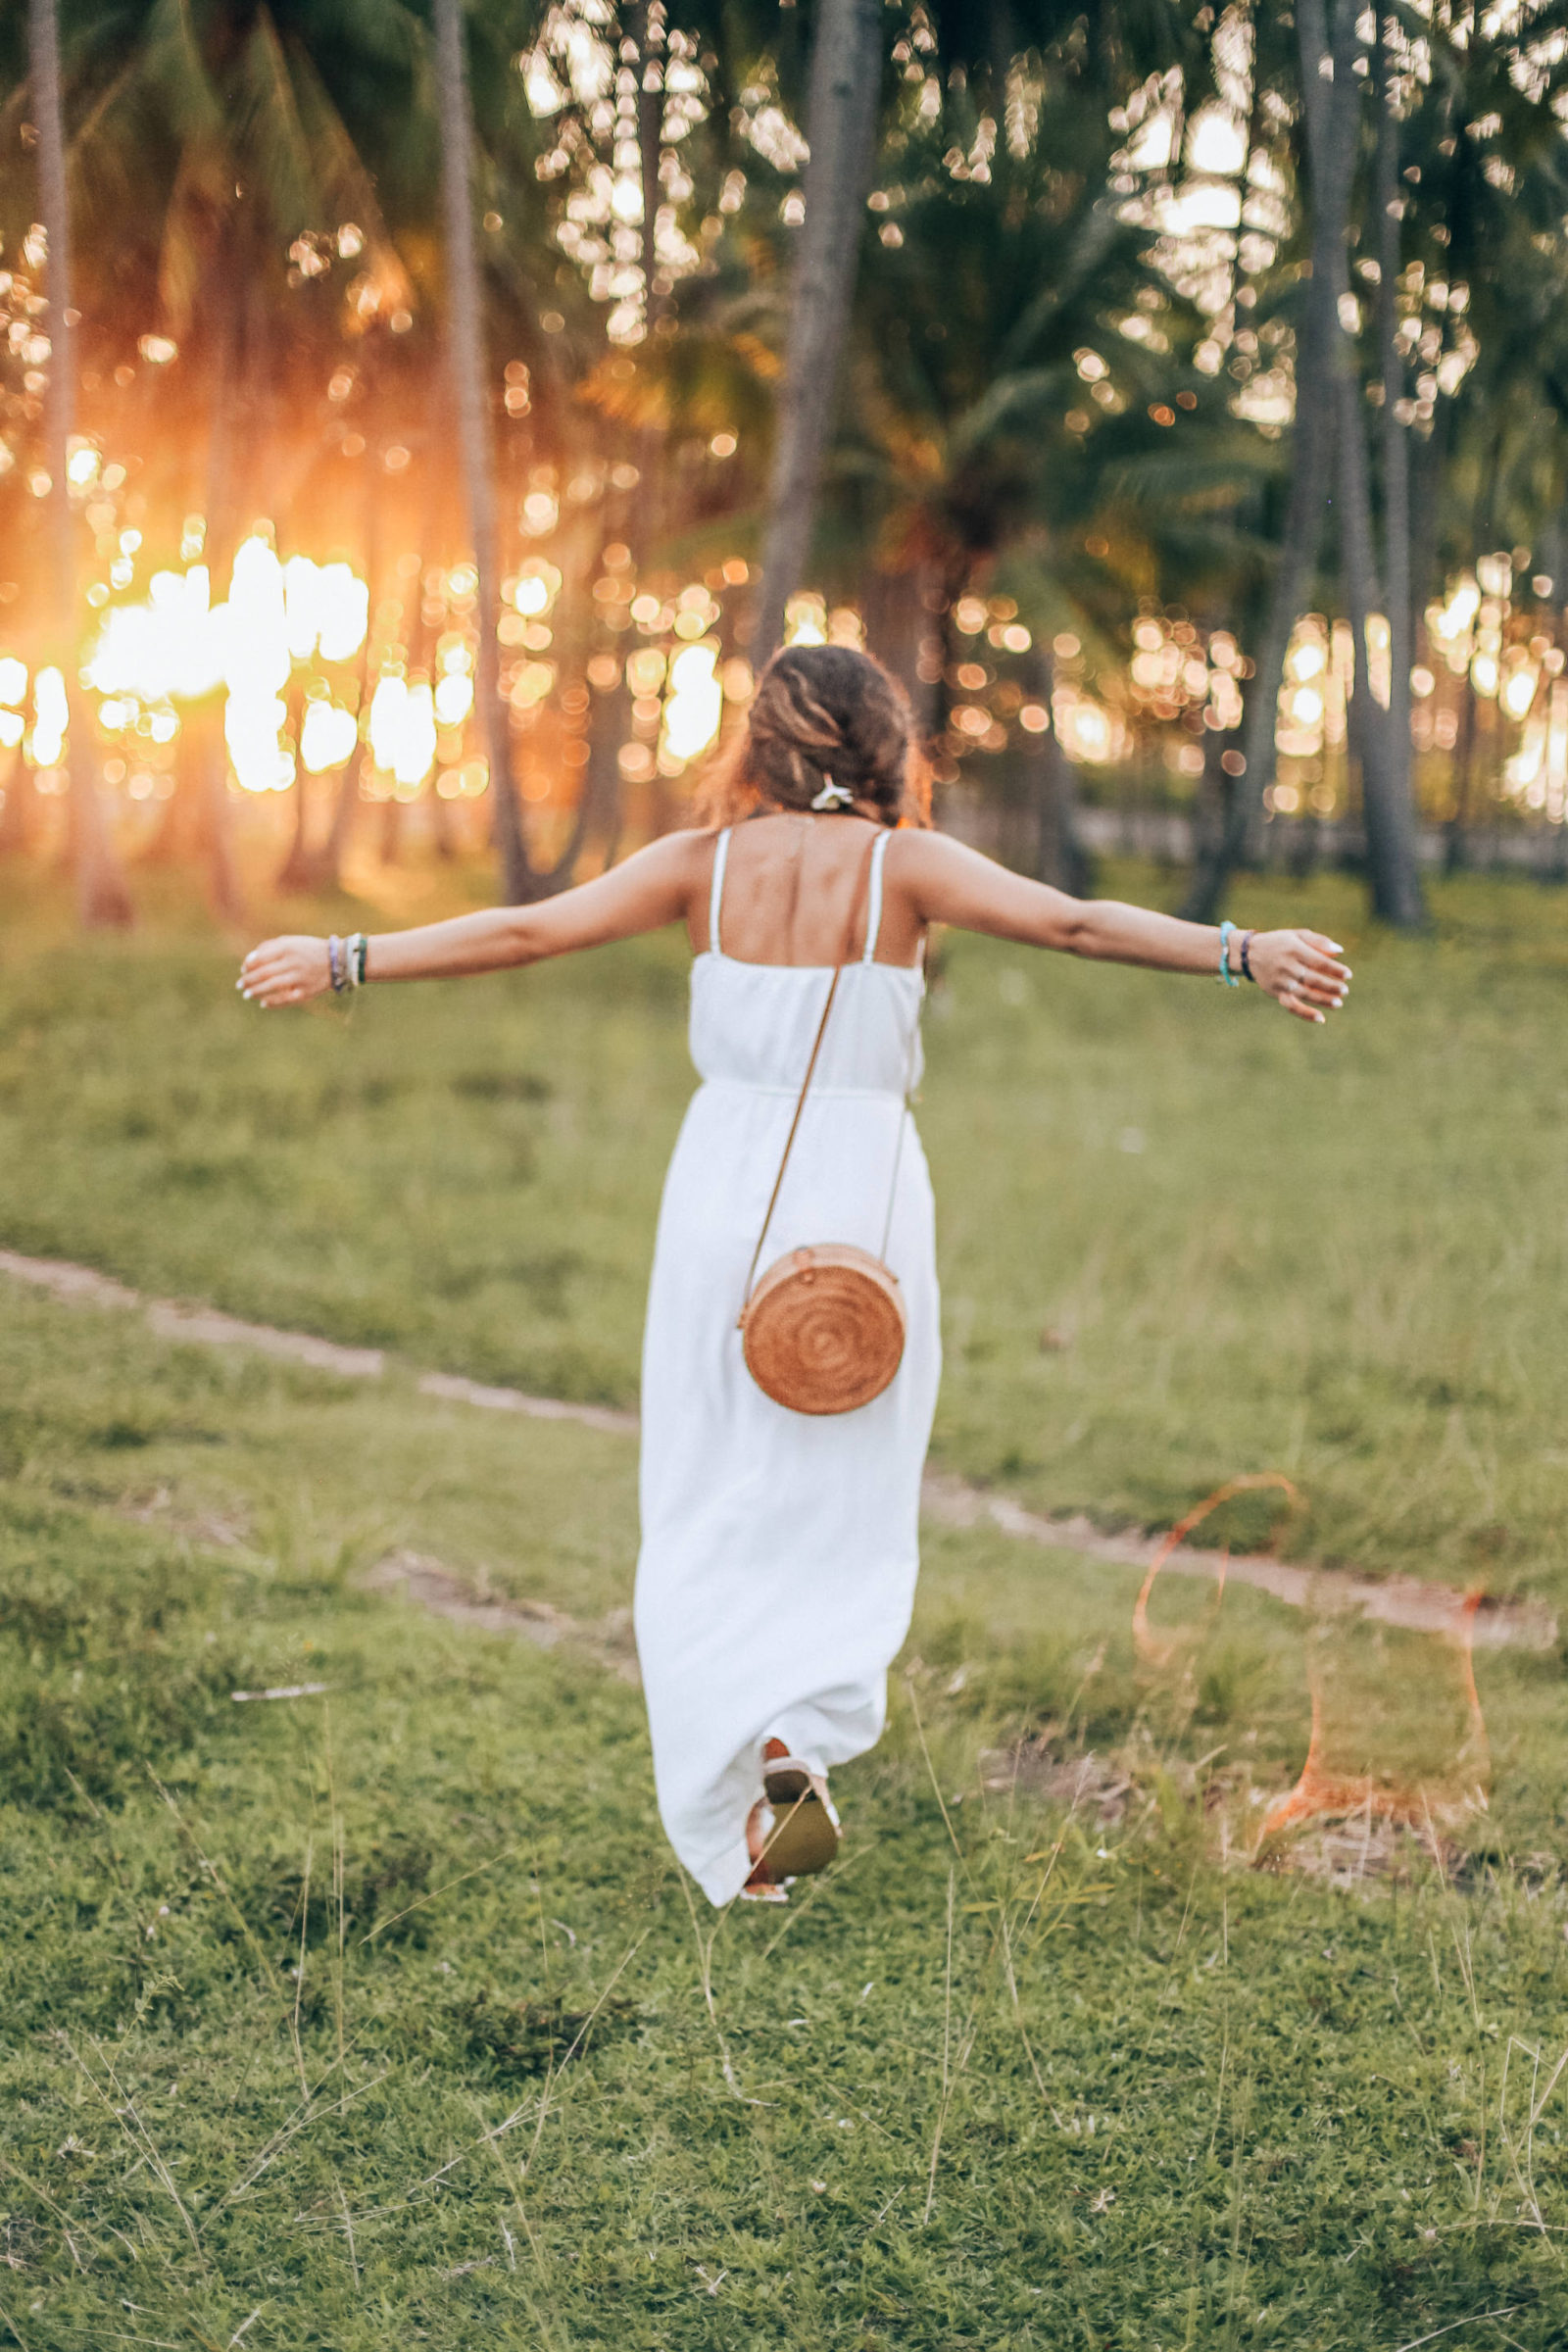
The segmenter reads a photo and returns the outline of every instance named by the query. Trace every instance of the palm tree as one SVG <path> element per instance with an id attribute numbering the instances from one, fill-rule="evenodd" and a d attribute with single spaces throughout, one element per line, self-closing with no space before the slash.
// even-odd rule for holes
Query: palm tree
<path id="1" fill-rule="evenodd" d="M 74 700 L 76 596 L 74 536 L 71 512 L 69 464 L 74 423 L 76 371 L 71 275 L 72 247 L 59 34 L 55 0 L 29 0 L 31 88 L 37 130 L 40 205 L 47 241 L 50 363 L 45 416 L 45 442 L 50 482 L 53 649 L 70 709 Z M 81 746 L 68 735 L 65 756 L 79 916 L 86 927 L 123 926 L 132 920 L 132 906 L 106 827 L 95 779 Z"/>
<path id="2" fill-rule="evenodd" d="M 1034 705 L 1052 709 L 1052 639 L 1067 631 L 1117 661 L 1127 608 L 1160 571 L 1156 540 L 1196 486 L 1205 507 L 1229 487 L 1248 437 L 1182 354 L 1198 340 L 1199 321 L 1151 266 L 1147 230 L 1117 217 L 1113 181 L 1120 139 L 1106 121 L 1115 92 L 1093 85 L 1068 30 L 1046 60 L 1032 131 L 976 145 L 987 114 L 953 89 L 939 112 L 917 105 L 885 136 L 882 175 L 900 191 L 880 215 L 886 233 L 867 246 L 854 340 L 852 412 L 834 448 L 834 512 L 845 586 L 874 550 L 864 604 L 872 643 L 923 702 L 943 699 L 956 663 L 988 663 Z M 1071 765 L 1050 726 L 1018 746 L 1035 826 L 1030 858 L 1040 876 L 1081 891 L 1087 864 L 1074 835 Z M 1026 658 L 960 646 L 952 615 L 960 597 L 1007 594 L 1034 639 Z M 1169 431 L 1150 416 L 1182 385 L 1180 426 Z M 1117 564 L 1104 562 L 1105 508 L 1116 509 Z M 985 166 L 955 174 L 954 152 L 983 156 Z M 1140 495 L 1139 475 L 1160 468 L 1158 489 Z M 1152 340 L 1138 344 L 1121 329 L 1138 319 Z"/>
<path id="3" fill-rule="evenodd" d="M 1298 19 L 1311 172 L 1315 236 L 1314 274 L 1320 265 L 1329 272 L 1325 304 L 1317 315 L 1329 333 L 1333 426 L 1337 438 L 1341 572 L 1350 618 L 1354 669 L 1351 719 L 1358 741 L 1370 889 L 1375 912 L 1396 926 L 1415 929 L 1425 920 L 1409 782 L 1408 729 L 1401 759 L 1391 756 L 1391 721 L 1371 693 L 1367 631 L 1369 614 L 1381 600 L 1376 573 L 1361 371 L 1354 334 L 1348 245 L 1349 201 L 1362 126 L 1362 78 L 1367 66 L 1354 0 L 1335 0 L 1332 35 L 1321 0 L 1298 0 Z M 1333 66 L 1332 80 L 1323 76 L 1323 63 Z"/>
<path id="4" fill-rule="evenodd" d="M 813 47 L 808 123 L 809 158 L 805 174 L 806 217 L 793 292 L 769 495 L 769 516 L 762 557 L 762 584 L 752 648 L 757 662 L 765 662 L 782 638 L 785 607 L 801 580 L 808 561 L 822 466 L 833 416 L 873 165 L 881 74 L 881 0 L 822 0 Z"/>
<path id="5" fill-rule="evenodd" d="M 1298 282 L 1291 305 L 1296 354 L 1296 394 L 1287 493 L 1260 630 L 1246 632 L 1255 674 L 1248 698 L 1242 747 L 1244 773 L 1226 794 L 1221 821 L 1200 847 L 1182 911 L 1192 919 L 1211 921 L 1220 908 L 1230 875 L 1252 847 L 1274 766 L 1278 700 L 1291 634 L 1314 582 L 1334 454 L 1329 355 L 1336 324 L 1332 312 L 1333 243 L 1344 234 L 1344 213 L 1335 206 L 1348 206 L 1352 121 L 1342 105 L 1326 125 L 1322 199 L 1311 212 L 1311 248 L 1304 288 Z M 1293 59 L 1264 53 L 1265 11 L 1255 10 L 1252 66 L 1254 105 L 1267 74 L 1297 98 Z M 1295 154 L 1277 148 L 1275 161 L 1293 169 L 1298 186 L 1304 174 L 1298 140 Z M 1298 35 L 1303 51 L 1308 43 L 1304 25 Z"/>
<path id="6" fill-rule="evenodd" d="M 509 904 L 525 903 L 563 885 L 580 847 L 588 810 L 584 807 L 562 858 L 548 870 L 532 862 L 512 779 L 508 731 L 501 705 L 497 628 L 499 613 L 499 554 L 483 283 L 473 233 L 475 172 L 473 123 L 467 72 L 464 0 L 434 0 L 435 52 L 446 269 L 448 340 L 468 527 L 477 578 L 476 607 L 478 645 L 475 670 L 475 717 L 491 782 L 494 835 L 500 856 L 504 896 Z"/>
<path id="7" fill-rule="evenodd" d="M 355 329 L 413 301 L 408 277 L 382 218 L 377 185 L 394 178 L 398 142 L 390 126 L 412 116 L 422 31 L 402 0 L 368 14 L 349 0 L 189 0 L 178 8 L 138 0 L 136 8 L 95 11 L 80 51 L 86 103 L 72 154 L 80 197 L 119 294 L 126 269 L 157 279 L 135 290 L 180 347 L 170 396 L 185 391 L 189 430 L 163 436 L 168 452 L 188 450 L 168 489 L 206 514 L 205 559 L 219 596 L 248 511 L 283 512 L 311 458 L 310 432 L 270 430 L 285 414 L 307 413 L 305 382 L 325 380 L 324 344 L 338 345 L 344 306 L 329 287 L 311 297 L 290 290 L 286 256 L 298 237 L 358 223 Z M 228 760 L 219 713 L 211 702 L 187 711 L 175 788 L 151 857 L 202 856 L 215 907 L 228 917 L 239 911 L 239 889 L 229 838 Z M 125 219 L 147 226 L 127 238 Z"/>
<path id="8" fill-rule="evenodd" d="M 1378 279 L 1373 320 L 1382 399 L 1380 412 L 1384 527 L 1385 601 L 1390 632 L 1390 695 L 1384 752 L 1391 793 L 1407 808 L 1412 802 L 1411 718 L 1411 670 L 1414 660 L 1414 595 L 1412 577 L 1409 438 L 1404 363 L 1398 340 L 1398 282 L 1400 273 L 1402 206 L 1399 191 L 1399 125 L 1393 93 L 1388 24 L 1380 17 L 1374 52 L 1375 143 L 1372 183 L 1373 210 L 1376 226 Z"/>
<path id="9" fill-rule="evenodd" d="M 1369 875 L 1375 908 L 1385 919 L 1409 927 L 1423 920 L 1407 754 L 1393 744 L 1393 725 L 1370 694 L 1366 618 L 1379 602 L 1361 376 L 1350 296 L 1348 248 L 1363 123 L 1362 78 L 1366 66 L 1355 0 L 1298 0 L 1295 74 L 1303 137 L 1295 159 L 1297 184 L 1309 186 L 1310 275 L 1295 307 L 1296 393 L 1289 490 L 1245 718 L 1243 779 L 1230 794 L 1222 822 L 1200 847 L 1184 910 L 1196 919 L 1213 919 L 1231 872 L 1250 853 L 1273 773 L 1278 702 L 1291 634 L 1316 575 L 1327 514 L 1336 500 L 1341 579 L 1350 613 L 1355 668 L 1351 725 L 1361 769 Z M 1408 702 L 1397 710 L 1408 738 Z M 1389 556 L 1401 554 L 1396 524 Z M 1264 71 L 1254 44 L 1253 79 Z"/>
<path id="10" fill-rule="evenodd" d="M 1431 79 L 1413 89 L 1401 132 L 1403 245 L 1445 306 L 1423 305 L 1415 391 L 1427 393 L 1412 466 L 1411 605 L 1419 613 L 1449 566 L 1472 562 L 1478 551 L 1535 543 L 1560 601 L 1568 560 L 1561 534 L 1568 454 L 1559 420 L 1568 411 L 1568 348 L 1563 327 L 1568 258 L 1560 228 L 1568 203 L 1568 161 L 1560 130 L 1568 59 L 1545 41 L 1533 43 L 1528 74 L 1521 72 L 1519 26 L 1506 21 L 1480 25 L 1471 18 L 1433 44 Z M 1465 677 L 1447 820 L 1449 866 L 1464 862 L 1477 765 L 1477 691 Z M 1450 283 L 1466 286 L 1469 300 L 1458 319 L 1446 299 Z"/>

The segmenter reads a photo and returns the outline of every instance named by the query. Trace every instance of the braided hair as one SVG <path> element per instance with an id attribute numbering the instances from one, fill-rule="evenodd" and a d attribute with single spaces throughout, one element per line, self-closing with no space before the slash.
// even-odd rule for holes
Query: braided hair
<path id="1" fill-rule="evenodd" d="M 825 787 L 837 787 L 838 805 L 886 826 L 929 823 L 929 784 L 914 740 L 912 716 L 905 690 L 875 659 L 852 646 L 822 645 L 785 648 L 773 657 L 760 678 L 743 736 L 712 766 L 704 798 L 709 821 L 724 824 L 761 804 L 803 811 L 822 803 Z"/>

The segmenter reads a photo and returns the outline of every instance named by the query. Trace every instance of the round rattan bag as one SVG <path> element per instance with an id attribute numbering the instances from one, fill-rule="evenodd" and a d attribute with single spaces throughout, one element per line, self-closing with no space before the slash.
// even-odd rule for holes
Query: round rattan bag
<path id="1" fill-rule="evenodd" d="M 804 1414 L 828 1415 L 855 1410 L 883 1392 L 897 1373 L 905 1348 L 906 1314 L 898 1279 L 880 1259 L 853 1245 L 829 1244 L 800 1248 L 775 1260 L 760 1278 L 741 1318 L 745 1362 L 758 1385 L 780 1405 Z"/>

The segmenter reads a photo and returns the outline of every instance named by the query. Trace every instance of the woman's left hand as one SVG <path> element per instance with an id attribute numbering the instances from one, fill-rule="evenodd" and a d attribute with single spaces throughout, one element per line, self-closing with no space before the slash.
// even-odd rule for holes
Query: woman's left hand
<path id="1" fill-rule="evenodd" d="M 1291 1014 L 1309 1022 L 1322 1024 L 1328 1010 L 1338 1009 L 1344 1004 L 1352 973 L 1341 959 L 1344 950 L 1326 936 L 1306 929 L 1280 929 L 1251 933 L 1248 947 L 1248 959 L 1253 979 Z M 1233 941 L 1232 957 L 1238 955 L 1238 945 Z"/>
<path id="2" fill-rule="evenodd" d="M 289 935 L 270 939 L 251 951 L 242 963 L 238 989 L 246 999 L 268 1008 L 303 1004 L 332 988 L 328 945 L 324 939 L 303 935 Z"/>

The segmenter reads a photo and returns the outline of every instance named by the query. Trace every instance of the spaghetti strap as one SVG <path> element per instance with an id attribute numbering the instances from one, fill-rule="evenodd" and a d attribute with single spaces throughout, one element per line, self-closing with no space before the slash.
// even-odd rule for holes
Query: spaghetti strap
<path id="1" fill-rule="evenodd" d="M 710 884 L 710 952 L 716 956 L 721 956 L 720 939 L 720 918 L 723 888 L 731 829 L 726 827 L 717 836 Z"/>
<path id="2" fill-rule="evenodd" d="M 868 890 L 866 936 L 861 961 L 867 965 L 873 962 L 879 934 L 883 886 L 883 865 L 891 834 L 884 829 L 877 836 L 872 846 Z"/>

